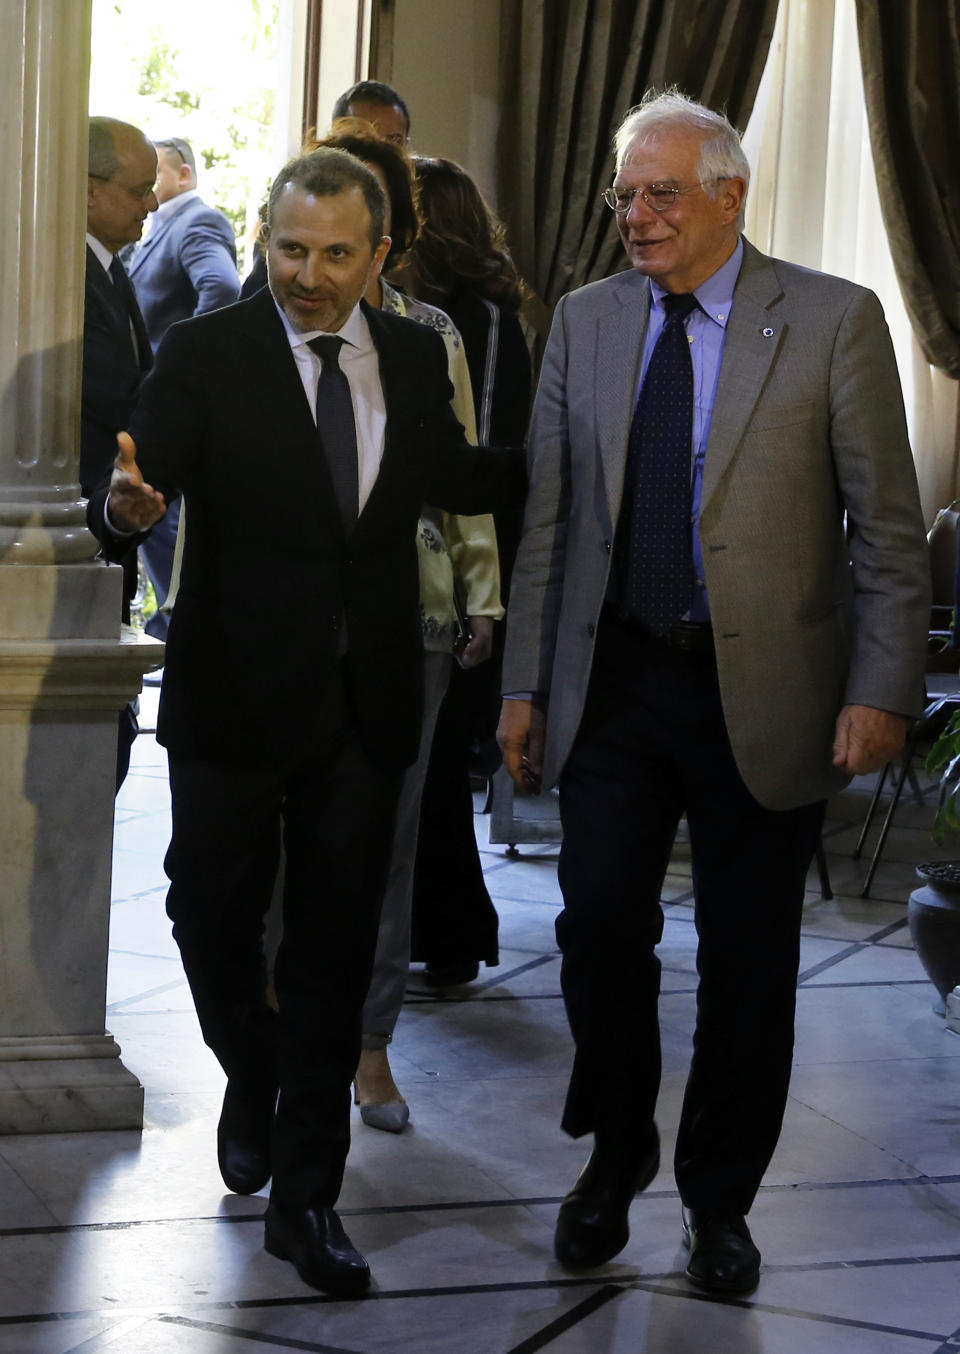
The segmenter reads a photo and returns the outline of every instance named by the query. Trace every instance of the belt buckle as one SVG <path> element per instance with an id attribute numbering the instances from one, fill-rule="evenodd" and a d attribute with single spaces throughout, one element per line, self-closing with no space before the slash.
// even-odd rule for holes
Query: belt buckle
<path id="1" fill-rule="evenodd" d="M 708 624 L 680 621 L 671 626 L 666 633 L 668 647 L 676 651 L 688 653 L 705 652 L 710 648 L 710 628 Z"/>

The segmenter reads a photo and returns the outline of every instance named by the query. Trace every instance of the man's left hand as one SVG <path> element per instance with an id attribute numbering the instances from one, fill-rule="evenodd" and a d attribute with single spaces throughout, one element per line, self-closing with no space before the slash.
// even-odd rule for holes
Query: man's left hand
<path id="1" fill-rule="evenodd" d="M 903 716 L 863 705 L 846 705 L 837 718 L 833 751 L 833 765 L 851 775 L 861 775 L 880 770 L 898 755 L 904 744 L 908 720 Z"/>
<path id="2" fill-rule="evenodd" d="M 457 656 L 460 666 L 464 669 L 470 669 L 489 659 L 492 649 L 494 620 L 488 616 L 470 616 L 471 638 Z"/>

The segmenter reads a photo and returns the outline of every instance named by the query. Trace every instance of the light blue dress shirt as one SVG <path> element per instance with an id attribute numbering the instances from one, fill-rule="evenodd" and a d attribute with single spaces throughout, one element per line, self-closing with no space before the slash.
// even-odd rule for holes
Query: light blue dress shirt
<path id="1" fill-rule="evenodd" d="M 715 397 L 724 350 L 726 327 L 733 304 L 735 288 L 742 262 L 743 243 L 739 239 L 731 258 L 693 292 L 700 308 L 692 311 L 685 324 L 689 339 L 694 381 L 694 406 L 691 462 L 693 557 L 696 585 L 693 602 L 687 618 L 700 623 L 710 618 L 699 531 L 699 523 L 704 467 Z M 651 279 L 651 302 L 637 394 L 642 386 L 652 353 L 665 321 L 663 299 L 667 292 Z"/>

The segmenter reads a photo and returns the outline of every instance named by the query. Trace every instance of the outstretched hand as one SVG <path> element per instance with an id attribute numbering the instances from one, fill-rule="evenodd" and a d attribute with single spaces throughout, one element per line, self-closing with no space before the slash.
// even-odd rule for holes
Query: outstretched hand
<path id="1" fill-rule="evenodd" d="M 136 461 L 136 446 L 129 434 L 122 432 L 117 435 L 118 450 L 111 479 L 107 510 L 110 522 L 120 531 L 142 531 L 152 526 L 167 513 L 164 495 L 145 482 Z"/>

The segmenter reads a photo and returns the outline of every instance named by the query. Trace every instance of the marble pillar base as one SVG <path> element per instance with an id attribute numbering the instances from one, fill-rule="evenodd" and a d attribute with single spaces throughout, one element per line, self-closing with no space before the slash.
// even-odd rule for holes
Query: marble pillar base
<path id="1" fill-rule="evenodd" d="M 143 1116 L 143 1089 L 136 1077 L 121 1064 L 119 1047 L 108 1033 L 95 1036 L 60 1036 L 0 1038 L 0 1135 L 124 1129 L 141 1129 Z"/>
<path id="2" fill-rule="evenodd" d="M 92 564 L 0 567 L 0 978 L 0 1134 L 140 1127 L 144 1094 L 136 1078 L 121 1064 L 117 1045 L 105 1028 L 106 986 L 117 743 L 119 711 L 140 692 L 143 672 L 162 665 L 164 645 L 131 632 L 120 638 L 120 571 Z"/>

